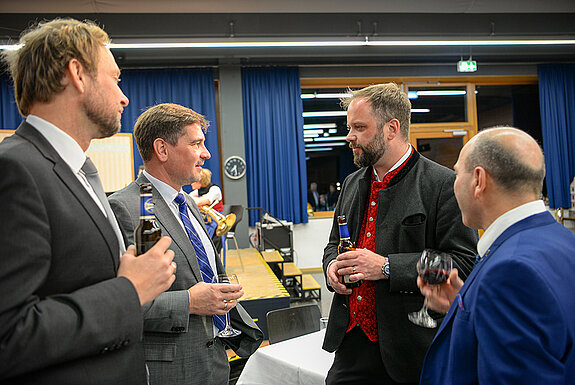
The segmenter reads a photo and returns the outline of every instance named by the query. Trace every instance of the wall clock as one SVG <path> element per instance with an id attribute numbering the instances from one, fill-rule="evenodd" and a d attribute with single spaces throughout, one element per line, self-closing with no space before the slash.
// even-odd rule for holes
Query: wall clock
<path id="1" fill-rule="evenodd" d="M 238 179 L 242 178 L 245 174 L 246 170 L 246 165 L 245 161 L 242 157 L 238 156 L 229 156 L 224 163 L 224 171 L 226 176 L 232 179 Z"/>

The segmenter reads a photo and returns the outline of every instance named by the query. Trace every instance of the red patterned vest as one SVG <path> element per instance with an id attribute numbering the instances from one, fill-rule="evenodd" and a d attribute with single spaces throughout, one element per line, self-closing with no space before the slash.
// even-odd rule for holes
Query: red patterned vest
<path id="1" fill-rule="evenodd" d="M 364 280 L 361 286 L 352 289 L 352 293 L 349 299 L 349 309 L 350 313 L 349 322 L 346 332 L 348 332 L 358 324 L 371 341 L 378 341 L 378 333 L 375 294 L 375 281 L 368 280 Z M 366 209 L 356 248 L 364 248 L 375 252 L 375 230 L 376 226 L 379 191 L 387 187 L 395 175 L 397 175 L 411 157 L 412 153 L 399 167 L 386 174 L 383 181 L 379 182 L 375 182 L 375 176 L 372 172 L 371 179 L 371 187 Z"/>

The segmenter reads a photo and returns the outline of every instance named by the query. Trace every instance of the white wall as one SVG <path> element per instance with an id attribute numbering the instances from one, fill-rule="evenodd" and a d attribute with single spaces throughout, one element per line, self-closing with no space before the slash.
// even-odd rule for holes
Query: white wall
<path id="1" fill-rule="evenodd" d="M 304 224 L 298 224 L 293 226 L 293 233 L 294 261 L 300 269 L 321 268 L 322 264 L 323 250 L 327 244 L 333 221 L 333 218 L 310 218 L 308 223 Z"/>

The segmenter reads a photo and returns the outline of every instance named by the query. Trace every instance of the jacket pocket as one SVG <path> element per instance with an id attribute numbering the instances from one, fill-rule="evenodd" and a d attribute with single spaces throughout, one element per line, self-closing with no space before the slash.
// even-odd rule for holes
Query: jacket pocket
<path id="1" fill-rule="evenodd" d="M 426 217 L 425 213 L 416 213 L 403 218 L 401 222 L 399 237 L 399 247 L 402 252 L 414 252 L 419 251 L 426 247 L 425 237 L 426 225 Z"/>
<path id="2" fill-rule="evenodd" d="M 425 224 L 426 220 L 426 215 L 423 213 L 418 213 L 408 216 L 403 219 L 402 224 L 404 226 L 410 227 Z"/>
<path id="3" fill-rule="evenodd" d="M 176 354 L 176 344 L 148 343 L 144 343 L 145 357 L 147 361 L 166 361 L 170 362 L 173 361 Z"/>

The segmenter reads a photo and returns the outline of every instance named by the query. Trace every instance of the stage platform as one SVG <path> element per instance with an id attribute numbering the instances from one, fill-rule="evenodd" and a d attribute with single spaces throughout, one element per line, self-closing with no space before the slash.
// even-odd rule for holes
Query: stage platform
<path id="1" fill-rule="evenodd" d="M 290 306 L 290 295 L 265 261 L 257 249 L 253 248 L 228 250 L 226 258 L 226 270 L 228 274 L 236 274 L 243 288 L 244 296 L 240 299 L 240 303 L 249 313 L 263 332 L 266 340 L 268 338 L 266 316 L 267 312 L 282 308 L 286 308 Z"/>

